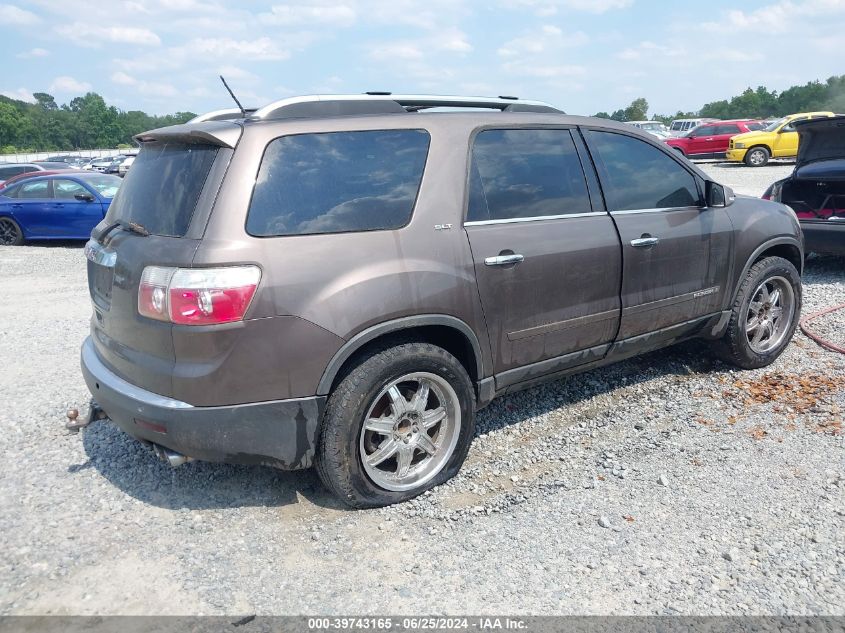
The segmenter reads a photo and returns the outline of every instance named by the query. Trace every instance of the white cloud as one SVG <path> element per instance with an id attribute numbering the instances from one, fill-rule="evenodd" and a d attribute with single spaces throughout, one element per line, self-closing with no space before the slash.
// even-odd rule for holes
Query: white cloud
<path id="1" fill-rule="evenodd" d="M 584 33 L 580 31 L 565 34 L 561 29 L 553 25 L 544 25 L 539 30 L 530 32 L 507 42 L 498 49 L 498 54 L 503 57 L 511 58 L 523 55 L 539 55 L 555 51 L 562 48 L 582 46 L 589 41 L 589 37 Z"/>
<path id="2" fill-rule="evenodd" d="M 35 14 L 29 11 L 20 8 L 14 5 L 6 4 L 0 4 L 0 24 L 7 25 L 13 25 L 24 26 L 36 24 L 40 22 L 40 18 Z"/>
<path id="3" fill-rule="evenodd" d="M 49 55 L 49 51 L 45 49 L 41 48 L 33 48 L 33 49 L 19 53 L 16 56 L 17 58 L 26 59 L 32 58 L 45 57 Z"/>
<path id="4" fill-rule="evenodd" d="M 541 64 L 523 61 L 516 61 L 514 62 L 508 62 L 503 65 L 504 70 L 514 75 L 533 77 L 541 79 L 555 79 L 567 77 L 580 76 L 586 74 L 587 70 L 584 66 L 576 65 L 556 64 Z"/>
<path id="5" fill-rule="evenodd" d="M 187 42 L 184 46 L 173 50 L 174 53 L 191 56 L 206 56 L 232 58 L 248 58 L 253 61 L 274 60 L 282 60 L 290 57 L 290 52 L 280 48 L 275 40 L 265 36 L 252 40 L 235 40 L 231 38 L 196 38 Z"/>
<path id="6" fill-rule="evenodd" d="M 357 14 L 355 9 L 347 5 L 316 5 L 306 6 L 276 5 L 271 8 L 270 13 L 259 14 L 259 19 L 266 24 L 287 26 L 296 25 L 316 25 L 346 27 L 353 25 L 356 21 Z"/>
<path id="7" fill-rule="evenodd" d="M 88 92 L 92 87 L 91 83 L 77 80 L 69 76 L 59 76 L 52 82 L 49 88 L 50 92 L 61 93 L 69 93 L 78 94 Z"/>
<path id="8" fill-rule="evenodd" d="M 105 27 L 79 22 L 57 27 L 56 31 L 59 35 L 68 39 L 80 46 L 91 47 L 100 47 L 104 41 L 125 44 L 147 46 L 157 46 L 161 44 L 160 37 L 147 28 L 115 26 Z"/>
<path id="9" fill-rule="evenodd" d="M 502 0 L 502 4 L 507 8 L 518 10 L 528 10 L 539 16 L 546 17 L 557 14 L 562 11 L 577 11 L 598 14 L 613 10 L 623 9 L 633 4 L 633 0 Z"/>
<path id="10" fill-rule="evenodd" d="M 386 62 L 395 61 L 432 59 L 440 53 L 456 54 L 465 54 L 474 50 L 466 34 L 459 29 L 446 27 L 421 38 L 370 43 L 367 48 L 369 58 L 378 61 Z"/>
<path id="11" fill-rule="evenodd" d="M 31 91 L 25 88 L 18 88 L 17 90 L 1 91 L 0 92 L 3 96 L 13 99 L 24 101 L 30 103 L 34 103 L 35 99 Z"/>
<path id="12" fill-rule="evenodd" d="M 121 71 L 117 71 L 111 75 L 112 82 L 122 85 L 134 85 L 138 83 L 136 79 L 125 73 Z"/>
<path id="13" fill-rule="evenodd" d="M 231 64 L 221 66 L 217 70 L 217 74 L 222 75 L 227 81 L 231 80 L 235 80 L 243 82 L 256 82 L 259 78 L 257 75 L 242 68 Z"/>
<path id="14" fill-rule="evenodd" d="M 174 96 L 180 93 L 173 85 L 157 81 L 146 81 L 135 78 L 122 71 L 116 71 L 110 77 L 112 82 L 119 85 L 135 87 L 138 93 L 147 96 L 169 97 Z"/>

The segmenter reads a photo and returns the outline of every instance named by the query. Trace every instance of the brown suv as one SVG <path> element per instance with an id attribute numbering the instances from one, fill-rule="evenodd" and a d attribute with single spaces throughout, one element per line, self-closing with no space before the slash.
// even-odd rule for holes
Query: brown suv
<path id="1" fill-rule="evenodd" d="M 792 337 L 801 306 L 802 237 L 794 212 L 779 203 L 735 196 L 650 135 L 608 120 L 568 116 L 543 103 L 506 99 L 378 95 L 291 98 L 230 120 L 202 121 L 150 131 L 136 137 L 143 147 L 105 219 L 94 230 L 86 249 L 94 313 L 81 364 L 93 397 L 110 419 L 174 464 L 196 459 L 301 468 L 315 464 L 325 485 L 350 505 L 369 508 L 405 500 L 454 476 L 464 460 L 473 434 L 476 411 L 497 396 L 694 337 L 712 340 L 723 357 L 745 369 L 773 363 Z"/>

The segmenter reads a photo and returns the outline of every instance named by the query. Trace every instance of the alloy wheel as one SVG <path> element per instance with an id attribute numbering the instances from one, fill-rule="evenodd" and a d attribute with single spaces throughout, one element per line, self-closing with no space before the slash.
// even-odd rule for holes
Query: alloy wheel
<path id="1" fill-rule="evenodd" d="M 365 471 L 374 484 L 387 490 L 404 491 L 423 485 L 437 475 L 448 462 L 456 447 L 461 427 L 461 411 L 457 394 L 446 380 L 433 373 L 419 372 L 404 375 L 388 383 L 373 400 L 365 417 L 359 443 L 359 455 Z"/>
<path id="2" fill-rule="evenodd" d="M 5 218 L 0 218 L 0 245 L 8 246 L 13 245 L 16 243 L 19 237 L 18 230 L 14 223 L 10 220 Z"/>
<path id="3" fill-rule="evenodd" d="M 794 317 L 795 307 L 795 301 L 794 290 L 788 280 L 783 277 L 776 276 L 765 280 L 755 289 L 748 307 L 745 320 L 745 331 L 747 340 L 752 350 L 758 354 L 765 354 L 779 346 L 790 329 Z"/>

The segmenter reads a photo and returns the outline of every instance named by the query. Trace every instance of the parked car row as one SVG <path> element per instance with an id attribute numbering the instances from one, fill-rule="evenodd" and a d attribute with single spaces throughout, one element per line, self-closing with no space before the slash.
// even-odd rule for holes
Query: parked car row
<path id="1" fill-rule="evenodd" d="M 730 139 L 736 135 L 761 129 L 765 126 L 762 121 L 747 119 L 738 119 L 705 123 L 694 128 L 683 136 L 670 138 L 664 141 L 671 147 L 688 158 L 724 158 L 728 149 Z"/>
<path id="2" fill-rule="evenodd" d="M 7 246 L 21 245 L 27 239 L 87 239 L 96 225 L 103 219 L 108 208 L 123 181 L 113 175 L 85 172 L 78 170 L 65 170 L 55 172 L 21 175 L 17 181 L 0 188 L 0 245 Z"/>
<path id="3" fill-rule="evenodd" d="M 792 158 L 798 154 L 799 139 L 795 127 L 796 122 L 834 116 L 834 112 L 808 112 L 789 115 L 771 122 L 751 119 L 740 119 L 725 121 L 709 120 L 694 127 L 681 136 L 664 140 L 667 144 L 677 151 L 690 158 L 724 158 L 729 161 L 742 162 L 751 167 L 758 167 L 766 165 L 770 158 Z"/>
<path id="4" fill-rule="evenodd" d="M 8 163 L 0 162 L 0 185 L 11 178 L 26 173 L 49 170 L 78 169 L 103 173 L 112 173 L 120 176 L 124 176 L 133 162 L 138 151 L 113 156 L 101 157 L 88 159 L 80 157 L 65 155 L 50 156 L 43 160 L 21 163 Z"/>

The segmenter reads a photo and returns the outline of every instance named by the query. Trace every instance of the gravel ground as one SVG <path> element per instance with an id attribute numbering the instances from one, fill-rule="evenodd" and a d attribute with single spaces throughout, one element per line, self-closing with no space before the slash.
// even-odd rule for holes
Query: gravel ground
<path id="1" fill-rule="evenodd" d="M 479 414 L 477 435 L 464 470 L 453 481 L 405 505 L 367 512 L 347 511 L 325 493 L 313 472 L 285 473 L 269 469 L 193 463 L 173 471 L 108 423 L 99 422 L 78 436 L 63 430 L 66 409 L 88 401 L 77 358 L 90 313 L 81 247 L 64 245 L 0 249 L 4 301 L 0 305 L 0 382 L 3 468 L 0 474 L 0 534 L 0 614 L 284 614 L 288 613 L 751 614 L 845 614 L 845 438 L 843 431 L 845 356 L 827 352 L 799 333 L 778 362 L 762 371 L 738 372 L 711 359 L 702 343 L 693 342 L 500 399 Z M 812 258 L 805 279 L 805 313 L 845 301 L 845 260 Z M 756 170 L 708 163 L 703 168 L 741 193 L 756 194 L 791 168 L 780 164 Z M 832 333 L 844 331 L 845 317 L 839 312 L 823 321 Z"/>

